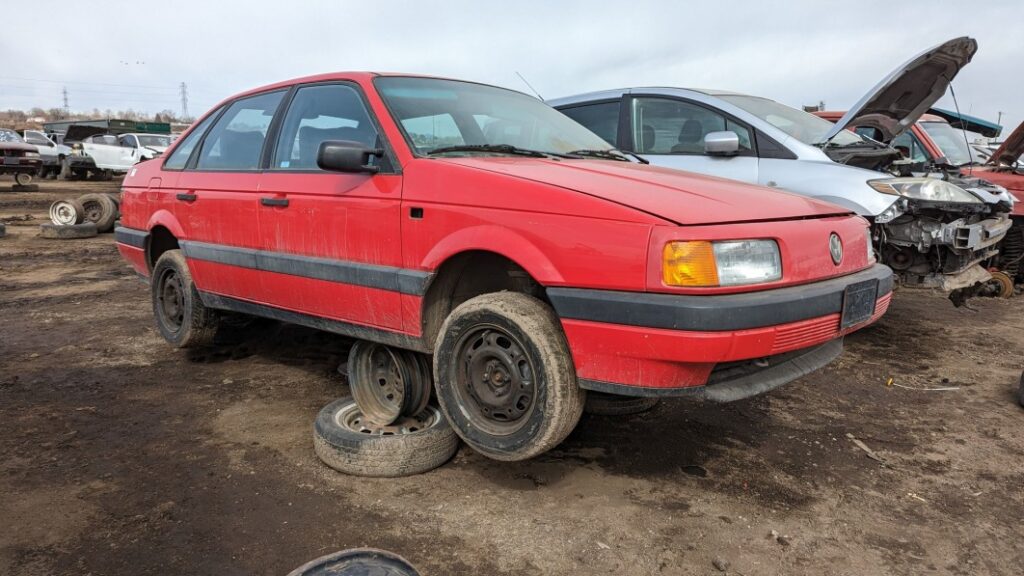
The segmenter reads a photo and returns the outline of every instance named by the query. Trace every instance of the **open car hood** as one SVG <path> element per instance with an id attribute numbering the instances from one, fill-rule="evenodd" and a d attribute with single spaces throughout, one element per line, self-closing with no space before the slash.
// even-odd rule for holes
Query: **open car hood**
<path id="1" fill-rule="evenodd" d="M 1024 122 L 1022 122 L 1004 141 L 1000 147 L 995 150 L 987 162 L 989 164 L 1011 166 L 1019 159 L 1024 151 Z"/>
<path id="2" fill-rule="evenodd" d="M 64 140 L 71 142 L 79 142 L 90 136 L 107 133 L 107 129 L 93 126 L 77 125 L 70 125 L 65 134 Z"/>
<path id="3" fill-rule="evenodd" d="M 964 65 L 970 62 L 977 49 L 977 42 L 973 38 L 961 37 L 943 43 L 916 56 L 889 74 L 862 98 L 840 119 L 822 140 L 826 142 L 849 126 L 868 126 L 876 128 L 881 132 L 883 142 L 888 143 L 894 138 L 908 129 L 942 97 L 950 83 Z"/>

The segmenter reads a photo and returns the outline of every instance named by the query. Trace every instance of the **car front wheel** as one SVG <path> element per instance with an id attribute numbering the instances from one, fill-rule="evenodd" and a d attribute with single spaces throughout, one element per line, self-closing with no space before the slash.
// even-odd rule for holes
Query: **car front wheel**
<path id="1" fill-rule="evenodd" d="M 569 435 L 581 417 L 586 393 L 579 388 L 571 355 L 559 322 L 552 309 L 537 299 L 522 293 L 502 292 L 478 296 L 460 305 L 449 315 L 441 329 L 435 348 L 435 386 L 442 409 L 458 435 L 474 449 L 493 459 L 511 461 L 532 458 L 556 446 Z"/>

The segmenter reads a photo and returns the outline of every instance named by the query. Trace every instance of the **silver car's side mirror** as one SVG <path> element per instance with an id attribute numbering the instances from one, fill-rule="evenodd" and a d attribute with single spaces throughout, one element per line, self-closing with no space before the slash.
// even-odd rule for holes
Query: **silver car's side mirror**
<path id="1" fill-rule="evenodd" d="M 716 156 L 729 156 L 737 154 L 740 148 L 738 135 L 734 132 L 730 131 L 718 131 L 708 133 L 704 138 L 705 154 Z"/>

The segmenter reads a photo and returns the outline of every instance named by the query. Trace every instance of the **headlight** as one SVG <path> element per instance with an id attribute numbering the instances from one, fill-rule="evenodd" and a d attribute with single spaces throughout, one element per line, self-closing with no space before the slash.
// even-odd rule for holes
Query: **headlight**
<path id="1" fill-rule="evenodd" d="M 946 181 L 930 178 L 894 178 L 888 179 L 873 180 L 866 182 L 875 190 L 882 193 L 902 196 L 913 199 L 944 202 L 975 203 L 981 203 L 980 199 L 961 188 Z"/>
<path id="2" fill-rule="evenodd" d="M 39 158 L 40 156 L 38 152 L 25 152 L 24 154 L 24 158 L 35 159 L 35 158 Z"/>
<path id="3" fill-rule="evenodd" d="M 670 286 L 694 287 L 733 286 L 769 282 L 781 279 L 782 275 L 781 259 L 777 243 L 772 240 L 739 240 L 735 241 L 679 241 L 666 244 L 663 253 L 663 282 Z"/>

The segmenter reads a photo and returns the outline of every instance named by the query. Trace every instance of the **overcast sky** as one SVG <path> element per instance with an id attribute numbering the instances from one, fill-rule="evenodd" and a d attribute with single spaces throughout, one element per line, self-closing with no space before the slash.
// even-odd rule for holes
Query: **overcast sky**
<path id="1" fill-rule="evenodd" d="M 514 74 L 519 70 L 545 98 L 615 87 L 649 85 L 720 88 L 769 97 L 794 106 L 824 101 L 831 110 L 848 107 L 893 68 L 918 53 L 949 38 L 968 34 L 979 41 L 979 52 L 953 83 L 962 111 L 994 121 L 1002 110 L 1004 135 L 1024 118 L 1024 76 L 1021 72 L 1024 13 L 1019 2 L 991 0 L 982 3 L 929 1 L 863 2 L 792 1 L 781 8 L 774 2 L 504 2 L 279 1 L 251 0 L 236 2 L 177 0 L 162 3 L 93 0 L 63 3 L 42 13 L 34 2 L 14 2 L 4 8 L 6 26 L 0 37 L 0 109 L 61 106 L 61 89 L 66 86 L 72 111 L 98 109 L 181 110 L 178 83 L 188 83 L 190 114 L 197 115 L 234 92 L 293 77 L 338 70 L 384 70 L 449 76 L 528 90 Z M 948 92 L 939 106 L 953 108 Z"/>

